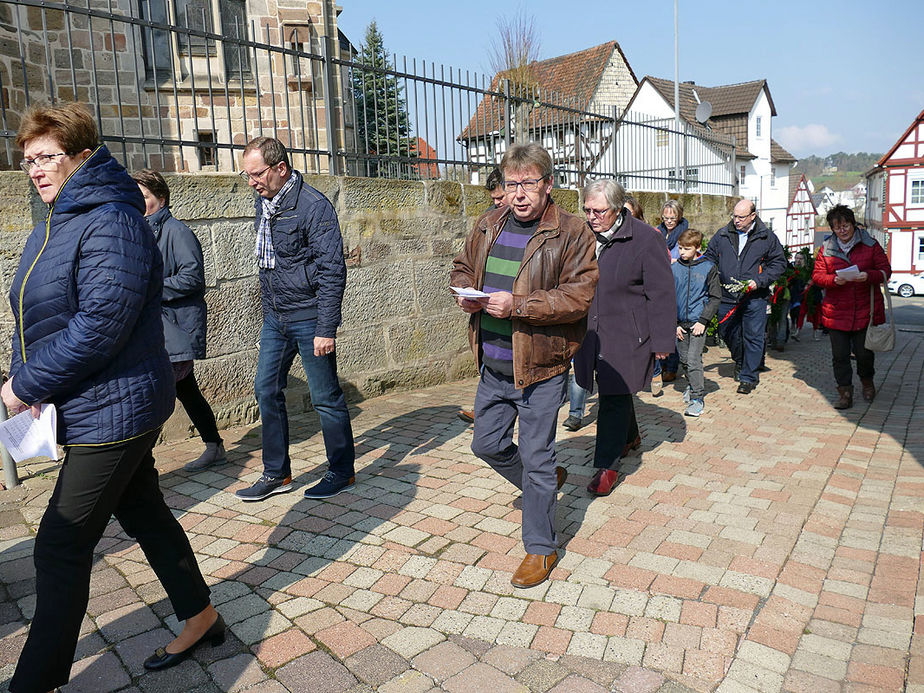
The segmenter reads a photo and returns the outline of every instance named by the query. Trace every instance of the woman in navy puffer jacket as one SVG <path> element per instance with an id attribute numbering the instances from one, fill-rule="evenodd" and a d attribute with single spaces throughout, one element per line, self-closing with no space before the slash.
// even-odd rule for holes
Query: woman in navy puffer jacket
<path id="1" fill-rule="evenodd" d="M 95 123 L 84 106 L 69 104 L 34 108 L 24 118 L 15 141 L 25 155 L 22 165 L 49 209 L 47 219 L 35 227 L 26 244 L 11 287 L 10 300 L 15 321 L 11 378 L 2 386 L 2 401 L 14 414 L 31 407 L 34 414 L 43 403 L 55 404 L 58 412 L 58 442 L 65 446 L 65 458 L 34 542 L 36 605 L 30 631 L 8 690 L 15 692 L 45 692 L 67 683 L 88 598 L 93 552 L 112 514 L 139 543 L 170 598 L 178 620 L 187 620 L 182 634 L 144 663 L 147 668 L 163 668 L 180 662 L 199 642 L 224 639 L 224 623 L 211 605 L 208 591 L 184 532 L 161 496 L 152 451 L 161 427 L 173 409 L 174 393 L 172 370 L 164 346 L 161 312 L 162 261 L 149 228 L 143 219 L 144 201 L 135 183 L 99 142 Z"/>

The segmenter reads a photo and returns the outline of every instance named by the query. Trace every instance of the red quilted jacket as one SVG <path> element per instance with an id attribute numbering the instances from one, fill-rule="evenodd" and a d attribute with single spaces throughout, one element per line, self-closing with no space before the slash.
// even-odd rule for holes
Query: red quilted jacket
<path id="1" fill-rule="evenodd" d="M 846 256 L 841 250 L 834 235 L 830 236 L 818 251 L 813 272 L 813 282 L 825 291 L 822 307 L 822 323 L 826 328 L 844 331 L 858 331 L 868 326 L 870 314 L 870 284 L 874 285 L 875 306 L 874 313 L 874 325 L 885 322 L 884 300 L 881 291 L 891 272 L 889 260 L 879 243 L 863 230 L 858 228 L 855 233 L 860 234 L 860 240 Z M 860 272 L 867 272 L 868 278 L 866 282 L 848 282 L 842 285 L 835 284 L 836 271 L 856 264 Z"/>

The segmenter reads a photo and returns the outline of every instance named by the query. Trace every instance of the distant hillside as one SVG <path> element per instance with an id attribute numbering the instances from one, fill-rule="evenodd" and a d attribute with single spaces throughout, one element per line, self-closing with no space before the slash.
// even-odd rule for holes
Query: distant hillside
<path id="1" fill-rule="evenodd" d="M 815 183 L 816 189 L 826 184 L 836 190 L 840 190 L 849 188 L 861 179 L 864 172 L 875 166 L 882 154 L 860 152 L 852 154 L 841 152 L 823 157 L 813 155 L 801 158 L 793 171 L 795 173 L 803 173 Z M 837 173 L 823 174 L 824 169 L 832 166 L 837 168 Z"/>

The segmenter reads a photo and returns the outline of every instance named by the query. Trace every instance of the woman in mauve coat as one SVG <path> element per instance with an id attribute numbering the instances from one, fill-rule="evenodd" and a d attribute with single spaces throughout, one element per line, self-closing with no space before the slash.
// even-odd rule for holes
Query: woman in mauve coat
<path id="1" fill-rule="evenodd" d="M 587 334 L 574 360 L 576 380 L 581 387 L 590 390 L 595 374 L 599 395 L 599 408 L 594 463 L 597 470 L 588 488 L 593 495 L 608 495 L 616 485 L 619 475 L 615 467 L 622 456 L 641 443 L 632 397 L 651 381 L 655 358 L 665 358 L 674 349 L 676 334 L 676 302 L 673 276 L 663 238 L 655 229 L 636 219 L 624 209 L 625 193 L 621 185 L 610 179 L 589 183 L 584 190 L 584 211 L 597 238 L 597 255 L 600 277 L 588 316 Z"/>
<path id="2" fill-rule="evenodd" d="M 833 369 L 839 397 L 834 405 L 835 409 L 847 409 L 853 405 L 853 371 L 850 356 L 852 350 L 856 357 L 856 369 L 861 381 L 863 398 L 871 402 L 876 393 L 874 382 L 874 353 L 865 347 L 866 332 L 870 319 L 870 286 L 874 297 L 873 324 L 885 323 L 884 301 L 880 285 L 888 281 L 891 271 L 890 263 L 882 247 L 864 230 L 857 227 L 853 211 L 844 205 L 837 205 L 827 213 L 827 222 L 834 233 L 825 240 L 816 257 L 812 279 L 813 283 L 825 291 L 821 307 L 822 325 L 828 329 L 831 344 Z M 859 272 L 855 277 L 845 278 L 837 275 L 837 271 L 855 265 Z"/>

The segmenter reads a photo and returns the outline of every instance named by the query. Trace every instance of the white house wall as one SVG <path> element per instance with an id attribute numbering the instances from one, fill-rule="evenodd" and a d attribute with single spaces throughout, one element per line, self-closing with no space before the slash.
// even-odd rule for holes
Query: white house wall
<path id="1" fill-rule="evenodd" d="M 894 231 L 891 233 L 890 254 L 890 261 L 893 272 L 910 272 L 912 269 L 912 262 L 914 234 L 910 231 Z"/>

